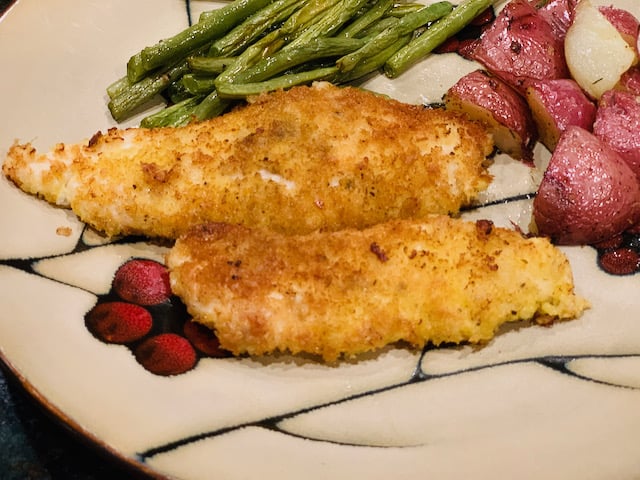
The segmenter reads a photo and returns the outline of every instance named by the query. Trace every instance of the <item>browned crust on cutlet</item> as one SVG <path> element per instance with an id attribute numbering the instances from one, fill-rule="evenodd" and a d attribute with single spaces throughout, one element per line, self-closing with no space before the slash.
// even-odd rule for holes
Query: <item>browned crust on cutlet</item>
<path id="1" fill-rule="evenodd" d="M 420 222 L 401 220 L 380 224 L 362 231 L 352 229 L 330 233 L 314 233 L 293 237 L 227 224 L 209 224 L 197 227 L 179 239 L 167 257 L 172 287 L 185 303 L 196 320 L 214 329 L 223 347 L 236 354 L 258 355 L 278 351 L 305 352 L 320 356 L 328 361 L 377 349 L 403 340 L 419 347 L 427 343 L 462 342 L 480 343 L 490 340 L 502 323 L 519 320 L 575 318 L 587 307 L 587 302 L 575 294 L 570 266 L 565 256 L 543 238 L 525 238 L 518 232 L 494 227 L 488 220 L 474 223 L 442 216 L 431 216 Z"/>
<path id="2" fill-rule="evenodd" d="M 484 162 L 493 149 L 492 139 L 483 127 L 449 111 L 405 104 L 352 87 L 339 88 L 326 83 L 265 94 L 252 99 L 249 104 L 217 118 L 179 128 L 141 129 L 114 129 L 94 135 L 86 144 L 60 145 L 49 156 L 37 153 L 30 145 L 15 145 L 10 151 L 2 170 L 19 188 L 70 208 L 85 222 L 109 235 L 140 234 L 152 237 L 175 238 L 189 226 L 208 221 L 236 223 L 294 234 L 351 227 L 363 228 L 393 218 L 420 218 L 430 213 L 457 214 L 462 206 L 470 203 L 491 181 Z"/>

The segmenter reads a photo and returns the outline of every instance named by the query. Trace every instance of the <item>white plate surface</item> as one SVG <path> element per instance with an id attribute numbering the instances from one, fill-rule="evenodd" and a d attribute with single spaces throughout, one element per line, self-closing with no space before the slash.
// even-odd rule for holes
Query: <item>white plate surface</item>
<path id="1" fill-rule="evenodd" d="M 594 304 L 580 319 L 546 328 L 532 326 L 504 331 L 484 348 L 445 348 L 419 352 L 395 347 L 337 367 L 294 358 L 256 359 L 200 359 L 194 370 L 172 377 L 155 376 L 140 366 L 126 347 L 101 343 L 85 329 L 84 315 L 108 289 L 116 268 L 130 257 L 161 259 L 164 249 L 141 242 L 106 245 L 94 241 L 73 215 L 23 194 L 3 178 L 0 182 L 0 356 L 28 387 L 67 424 L 140 469 L 183 479 L 240 478 L 319 479 L 489 478 L 496 479 L 640 479 L 640 276 L 613 277 L 598 270 L 595 250 L 587 247 L 565 248 L 573 267 L 578 291 Z M 176 0 L 49 0 L 45 2 L 19 0 L 0 21 L 0 113 L 0 150 L 4 153 L 16 138 L 45 150 L 58 141 L 75 142 L 115 125 L 106 108 L 105 85 L 124 74 L 125 60 L 139 49 L 184 28 L 188 21 L 184 2 Z M 460 75 L 476 67 L 452 55 L 432 56 L 393 82 L 379 76 L 365 86 L 411 103 L 436 101 Z M 497 179 L 483 198 L 490 201 L 534 192 L 542 172 L 501 156 L 492 168 Z M 523 199 L 468 212 L 468 218 L 487 217 L 501 225 L 529 225 L 531 200 Z M 615 1 L 640 17 L 639 1 Z M 191 3 L 193 17 L 214 4 L 200 1 Z M 538 166 L 549 156 L 537 149 Z M 56 233 L 59 227 L 69 227 L 70 236 Z M 124 125 L 138 124 L 135 117 Z"/>

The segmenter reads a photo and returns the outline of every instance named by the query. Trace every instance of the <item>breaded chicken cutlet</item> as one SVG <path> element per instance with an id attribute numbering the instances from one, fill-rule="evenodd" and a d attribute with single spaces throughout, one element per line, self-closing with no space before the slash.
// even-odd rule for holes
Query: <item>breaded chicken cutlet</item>
<path id="1" fill-rule="evenodd" d="M 587 301 L 575 294 L 571 269 L 567 258 L 545 238 L 524 238 L 519 232 L 495 227 L 490 221 L 469 222 L 444 216 L 430 216 L 420 221 L 394 220 L 362 230 L 351 229 L 291 236 L 230 224 L 209 224 L 196 227 L 179 239 L 166 257 L 173 291 L 181 297 L 194 319 L 214 330 L 222 347 L 236 354 L 259 355 L 277 351 L 320 355 L 326 362 L 359 354 L 404 340 L 418 347 L 428 343 L 461 342 L 480 343 L 490 340 L 502 323 L 520 320 L 533 320 L 541 323 L 577 317 L 588 305 Z"/>
<path id="2" fill-rule="evenodd" d="M 133 234 L 155 237 L 175 238 L 190 226 L 209 221 L 235 223 L 291 234 L 356 227 L 361 228 L 394 218 L 422 218 L 431 213 L 455 214 L 488 186 L 491 179 L 484 166 L 493 148 L 492 139 L 482 127 L 450 112 L 397 102 L 353 87 L 339 88 L 326 83 L 256 96 L 249 105 L 210 120 L 177 128 L 141 129 L 114 129 L 94 135 L 86 144 L 59 144 L 50 152 L 41 154 L 30 144 L 13 144 L 3 165 L 3 173 L 25 192 L 38 195 L 54 204 L 71 208 L 82 221 L 111 236 Z"/>

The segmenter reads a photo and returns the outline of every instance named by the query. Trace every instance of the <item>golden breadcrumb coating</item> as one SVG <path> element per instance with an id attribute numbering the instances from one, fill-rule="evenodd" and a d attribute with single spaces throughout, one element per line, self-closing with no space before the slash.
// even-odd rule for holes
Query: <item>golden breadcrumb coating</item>
<path id="1" fill-rule="evenodd" d="M 541 323 L 577 317 L 588 305 L 587 301 L 575 294 L 571 269 L 567 258 L 545 238 L 524 238 L 519 232 L 493 226 L 489 221 L 471 222 L 435 215 L 421 221 L 395 220 L 361 230 L 353 229 L 288 236 L 269 231 L 219 223 L 198 226 L 177 240 L 166 259 L 173 291 L 180 296 L 195 320 L 215 330 L 222 347 L 236 354 L 258 355 L 278 351 L 305 352 L 321 356 L 327 362 L 369 351 L 404 340 L 419 347 L 427 343 L 460 342 L 478 343 L 490 340 L 502 323 L 520 320 L 535 320 Z"/>
<path id="2" fill-rule="evenodd" d="M 290 234 L 368 226 L 393 218 L 421 218 L 430 213 L 454 214 L 488 186 L 491 179 L 485 168 L 486 157 L 493 151 L 492 139 L 484 128 L 454 113 L 399 102 L 352 87 L 339 88 L 325 83 L 257 96 L 250 104 L 215 119 L 178 128 L 142 129 L 113 129 L 95 135 L 85 144 L 58 144 L 51 152 L 39 154 L 31 144 L 13 144 L 3 165 L 3 173 L 24 191 L 36 194 L 57 205 L 71 207 L 82 221 L 109 235 L 139 234 L 151 237 L 175 238 L 189 226 L 209 221 L 234 223 L 267 228 Z"/>

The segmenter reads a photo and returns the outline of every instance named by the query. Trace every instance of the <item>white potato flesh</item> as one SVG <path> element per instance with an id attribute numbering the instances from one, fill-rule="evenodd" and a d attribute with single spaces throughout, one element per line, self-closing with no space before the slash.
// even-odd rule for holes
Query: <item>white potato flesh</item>
<path id="1" fill-rule="evenodd" d="M 565 39 L 565 56 L 570 73 L 576 82 L 593 98 L 599 99 L 602 94 L 616 85 L 624 72 L 628 70 L 635 60 L 635 53 L 633 49 L 624 39 L 618 31 L 594 5 L 589 0 L 581 0 L 576 8 L 574 20 L 567 32 Z"/>

